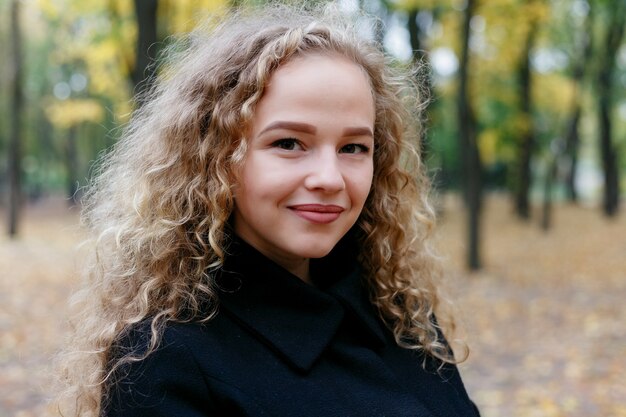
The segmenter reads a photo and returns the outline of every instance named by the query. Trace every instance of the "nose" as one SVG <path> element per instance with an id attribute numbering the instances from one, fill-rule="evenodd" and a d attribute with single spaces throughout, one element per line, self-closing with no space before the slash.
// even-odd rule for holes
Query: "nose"
<path id="1" fill-rule="evenodd" d="M 320 152 L 317 158 L 312 158 L 308 174 L 304 183 L 305 187 L 310 190 L 318 190 L 330 193 L 341 191 L 345 189 L 345 183 L 337 153 L 333 149 L 328 151 Z"/>

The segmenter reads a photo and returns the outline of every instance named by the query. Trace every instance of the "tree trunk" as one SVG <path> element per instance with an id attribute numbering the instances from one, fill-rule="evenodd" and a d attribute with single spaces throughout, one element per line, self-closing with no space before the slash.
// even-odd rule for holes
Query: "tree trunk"
<path id="1" fill-rule="evenodd" d="M 157 48 L 157 16 L 158 0 L 134 0 L 138 33 L 135 67 L 131 74 L 132 81 L 134 85 L 135 92 L 140 99 L 138 104 L 141 104 L 141 99 L 146 92 L 149 91 L 154 81 L 155 73 L 154 61 L 157 51 L 153 49 Z M 150 52 L 152 48 L 154 56 L 151 57 Z"/>
<path id="2" fill-rule="evenodd" d="M 519 151 L 518 174 L 518 183 L 516 199 L 516 211 L 519 217 L 523 219 L 530 219 L 530 212 L 529 195 L 531 184 L 531 173 L 530 166 L 535 140 L 532 119 L 532 107 L 531 98 L 532 84 L 530 55 L 534 42 L 536 32 L 537 24 L 533 22 L 530 27 L 526 39 L 526 41 L 518 72 L 519 76 L 520 100 L 520 111 L 524 119 L 524 124 Z"/>
<path id="3" fill-rule="evenodd" d="M 604 173 L 604 188 L 603 209 L 605 214 L 610 217 L 616 214 L 619 200 L 619 187 L 617 163 L 617 155 L 612 138 L 612 120 L 610 114 L 611 108 L 609 96 L 610 92 L 610 87 L 605 80 L 599 82 L 604 85 L 600 87 L 599 102 L 599 114 L 600 148 Z M 602 90 L 609 90 L 609 92 L 602 92 Z M 600 71 L 605 73 L 605 70 Z"/>
<path id="4" fill-rule="evenodd" d="M 578 195 L 575 182 L 578 162 L 578 152 L 580 143 L 579 126 L 582 110 L 580 103 L 577 101 L 574 105 L 574 109 L 572 113 L 566 135 L 566 153 L 569 158 L 569 165 L 566 178 L 566 183 L 567 197 L 569 201 L 574 203 L 578 201 Z"/>
<path id="5" fill-rule="evenodd" d="M 67 184 L 68 200 L 71 206 L 78 203 L 78 192 L 79 188 L 78 183 L 78 156 L 76 140 L 78 126 L 71 126 L 67 132 L 66 157 Z"/>
<path id="6" fill-rule="evenodd" d="M 607 32 L 605 54 L 601 62 L 598 77 L 598 95 L 599 105 L 598 109 L 600 144 L 600 150 L 604 172 L 605 185 L 604 190 L 603 208 L 605 215 L 610 217 L 616 215 L 619 204 L 619 171 L 617 157 L 617 151 L 613 142 L 612 131 L 612 119 L 611 115 L 612 105 L 612 96 L 614 72 L 616 64 L 616 55 L 621 43 L 626 23 L 626 9 L 621 2 L 616 2 L 616 10 L 611 10 L 611 16 Z"/>
<path id="7" fill-rule="evenodd" d="M 477 132 L 475 118 L 469 94 L 469 57 L 470 23 L 475 6 L 475 0 L 467 0 L 466 10 L 464 12 L 462 34 L 462 46 L 459 67 L 458 123 L 462 166 L 462 180 L 467 208 L 467 222 L 468 240 L 467 265 L 472 270 L 480 269 L 481 265 L 480 248 L 480 217 L 482 202 L 482 167 L 477 142 Z"/>
<path id="8" fill-rule="evenodd" d="M 574 64 L 572 77 L 575 87 L 575 92 L 573 96 L 572 110 L 570 116 L 566 129 L 565 140 L 565 148 L 566 154 L 569 159 L 569 164 L 568 171 L 566 175 L 566 184 L 567 196 L 570 202 L 578 202 L 578 194 L 575 183 L 578 161 L 578 154 L 580 143 L 579 125 L 582 113 L 582 86 L 586 73 L 589 68 L 588 63 L 592 61 L 593 42 L 591 37 L 593 33 L 593 24 L 592 11 L 591 6 L 585 20 L 583 29 L 579 35 L 578 50 L 582 51 Z"/>
<path id="9" fill-rule="evenodd" d="M 544 182 L 542 216 L 541 223 L 541 227 L 544 231 L 548 231 L 552 225 L 552 206 L 553 194 L 552 189 L 557 175 L 558 165 L 558 153 L 554 152 L 551 156 L 547 166 Z"/>
<path id="10" fill-rule="evenodd" d="M 11 92 L 10 137 L 8 156 L 8 171 L 9 187 L 8 234 L 12 237 L 16 236 L 18 232 L 19 214 L 22 202 L 21 183 L 21 116 L 23 104 L 22 85 L 22 43 L 20 25 L 20 0 L 13 0 L 11 4 L 11 31 L 12 51 L 10 75 L 9 85 L 13 86 Z"/>
<path id="11" fill-rule="evenodd" d="M 412 54 L 414 62 L 422 62 L 425 58 L 424 48 L 421 42 L 421 29 L 417 22 L 418 9 L 413 9 L 409 11 L 408 17 L 407 28 L 409 32 L 409 37 L 412 50 Z"/>
<path id="12" fill-rule="evenodd" d="M 419 11 L 418 9 L 414 9 L 409 12 L 407 26 L 409 33 L 410 42 L 412 51 L 412 57 L 413 61 L 416 65 L 425 64 L 428 60 L 428 52 L 425 45 L 422 42 L 422 28 L 418 25 L 417 18 Z M 419 82 L 423 84 L 427 100 L 432 96 L 432 81 L 429 72 L 423 74 L 425 75 L 420 74 L 421 78 Z M 426 136 L 422 135 L 420 142 L 420 155 L 421 159 L 424 163 L 427 161 L 429 154 L 429 144 L 427 143 Z M 426 107 L 423 113 L 427 112 L 428 107 Z"/>

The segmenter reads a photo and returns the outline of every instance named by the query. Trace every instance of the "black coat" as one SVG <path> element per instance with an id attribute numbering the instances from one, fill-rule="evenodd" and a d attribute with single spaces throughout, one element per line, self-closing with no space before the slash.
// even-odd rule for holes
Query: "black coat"
<path id="1" fill-rule="evenodd" d="M 389 331 L 383 326 L 369 301 L 356 262 L 345 262 L 345 252 L 336 253 L 314 266 L 313 275 L 316 286 L 307 284 L 270 261 L 247 244 L 237 240 L 217 281 L 220 288 L 220 312 L 208 323 L 171 323 L 167 325 L 159 349 L 140 362 L 124 367 L 103 406 L 102 415 L 131 417 L 148 416 L 206 416 L 339 417 L 356 416 L 467 417 L 478 416 L 478 412 L 468 397 L 455 365 L 447 365 L 441 370 L 430 360 L 424 369 L 421 354 L 398 347 Z M 126 335 L 120 343 L 127 348 L 145 348 L 149 335 L 149 326 L 143 325 Z"/>

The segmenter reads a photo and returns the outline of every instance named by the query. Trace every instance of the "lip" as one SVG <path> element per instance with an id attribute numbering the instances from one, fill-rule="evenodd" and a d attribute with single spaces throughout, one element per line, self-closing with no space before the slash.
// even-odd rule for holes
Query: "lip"
<path id="1" fill-rule="evenodd" d="M 332 222 L 339 218 L 344 209 L 343 207 L 335 205 L 315 204 L 301 204 L 287 207 L 300 217 L 310 222 L 318 224 L 327 224 Z"/>

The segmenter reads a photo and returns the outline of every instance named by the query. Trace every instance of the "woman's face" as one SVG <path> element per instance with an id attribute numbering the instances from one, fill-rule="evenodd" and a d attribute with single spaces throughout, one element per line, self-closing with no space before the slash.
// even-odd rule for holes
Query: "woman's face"
<path id="1" fill-rule="evenodd" d="M 238 235 L 269 258 L 284 266 L 303 259 L 324 257 L 354 224 L 362 210 L 372 184 L 374 140 L 373 135 L 375 116 L 373 97 L 367 76 L 359 66 L 341 56 L 310 55 L 296 58 L 277 69 L 271 77 L 264 94 L 257 106 L 248 137 L 248 149 L 235 196 L 234 228 Z"/>

